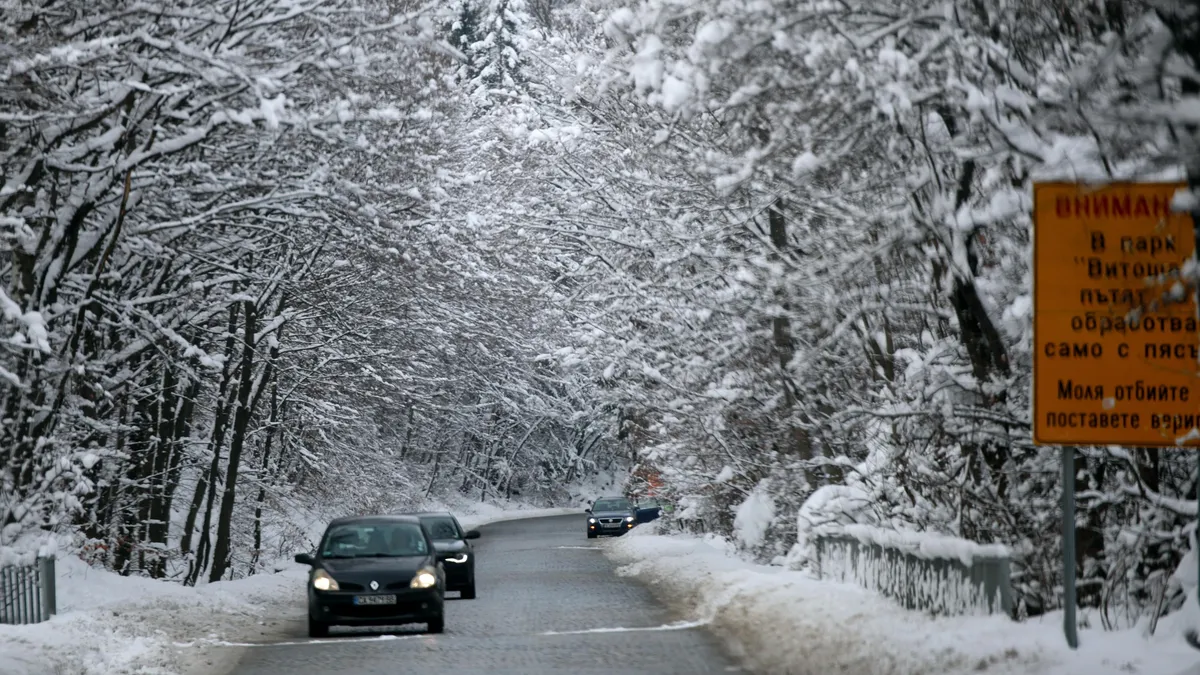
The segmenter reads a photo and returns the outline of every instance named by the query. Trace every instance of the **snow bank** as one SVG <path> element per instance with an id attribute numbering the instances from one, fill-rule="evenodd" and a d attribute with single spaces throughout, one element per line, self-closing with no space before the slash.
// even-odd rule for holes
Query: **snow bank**
<path id="1" fill-rule="evenodd" d="M 455 514 L 464 528 L 473 529 L 492 523 L 519 519 L 576 514 L 582 513 L 584 506 L 548 507 L 537 507 L 515 500 L 506 500 L 483 502 L 472 500 L 436 499 L 426 503 L 420 510 L 444 510 Z"/>
<path id="2" fill-rule="evenodd" d="M 775 504 L 770 492 L 768 481 L 763 480 L 737 508 L 733 525 L 735 535 L 742 546 L 748 549 L 754 549 L 761 545 L 765 539 L 766 534 L 775 517 Z"/>
<path id="3" fill-rule="evenodd" d="M 76 557 L 61 557 L 57 562 L 57 598 L 59 614 L 45 623 L 23 626 L 0 626 L 0 673 L 7 675 L 48 675 L 68 672 L 74 675 L 117 675 L 128 673 L 164 675 L 187 672 L 188 656 L 176 648 L 176 643 L 200 638 L 221 639 L 236 635 L 242 637 L 264 628 L 269 620 L 302 602 L 305 571 L 298 566 L 283 572 L 191 588 L 174 583 L 120 575 L 91 568 Z"/>
<path id="4" fill-rule="evenodd" d="M 583 509 L 574 507 L 548 508 L 535 508 L 523 507 L 518 509 L 506 510 L 481 510 L 473 514 L 461 515 L 457 511 L 456 514 L 464 528 L 473 529 L 492 523 L 529 518 L 547 517 L 563 515 L 580 515 Z"/>
<path id="5" fill-rule="evenodd" d="M 284 624 L 302 618 L 307 568 L 285 560 L 274 566 L 279 572 L 194 587 L 139 577 L 126 577 L 90 567 L 76 557 L 60 556 L 57 562 L 57 599 L 59 614 L 45 623 L 23 626 L 0 625 L 0 675 L 207 675 L 222 670 L 212 662 L 233 651 L 211 649 L 226 643 L 269 641 L 281 637 Z M 427 508 L 452 510 L 466 528 L 473 528 L 504 520 L 581 513 L 579 508 L 533 508 L 514 503 L 499 505 L 474 503 L 448 508 L 443 504 L 430 504 Z"/>
<path id="6" fill-rule="evenodd" d="M 1156 636 L 1145 640 L 1138 631 L 1108 632 L 1081 630 L 1079 652 L 1069 650 L 1062 635 L 1062 614 L 1052 614 L 1020 624 L 1001 617 L 957 617 L 937 619 L 903 609 L 885 598 L 852 585 L 814 579 L 803 572 L 753 564 L 737 557 L 733 544 L 714 537 L 660 536 L 654 522 L 601 545 L 609 556 L 622 565 L 617 573 L 641 580 L 687 618 L 705 622 L 752 671 L 774 675 L 940 675 L 982 673 L 997 675 L 1200 675 L 1194 668 L 1198 655 L 1179 638 L 1185 618 L 1171 616 L 1160 622 Z"/>
<path id="7" fill-rule="evenodd" d="M 827 485 L 819 488 L 802 504 L 797 514 L 797 541 L 788 557 L 788 564 L 794 569 L 799 569 L 814 552 L 810 540 L 815 530 L 825 527 L 850 525 L 862 523 L 875 523 L 876 519 L 870 509 L 874 501 L 868 493 L 856 486 Z"/>

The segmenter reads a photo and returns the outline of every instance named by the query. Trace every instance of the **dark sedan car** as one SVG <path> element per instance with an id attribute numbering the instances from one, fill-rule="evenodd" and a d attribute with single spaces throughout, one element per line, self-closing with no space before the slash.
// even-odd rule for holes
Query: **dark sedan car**
<path id="1" fill-rule="evenodd" d="M 623 497 L 603 497 L 595 501 L 591 508 L 585 511 L 589 514 L 587 528 L 587 538 L 594 538 L 601 535 L 609 535 L 618 536 L 632 529 L 636 523 L 636 510 L 631 501 Z"/>
<path id="2" fill-rule="evenodd" d="M 462 599 L 476 599 L 475 568 L 475 553 L 470 541 L 480 537 L 481 533 L 476 530 L 465 531 L 455 516 L 448 512 L 422 512 L 405 514 L 419 518 L 433 542 L 439 561 L 443 563 L 448 591 L 460 591 Z"/>
<path id="3" fill-rule="evenodd" d="M 367 516 L 336 519 L 329 524 L 315 554 L 297 554 L 295 561 L 312 567 L 308 582 L 308 624 L 310 637 L 325 637 L 333 625 L 358 626 L 399 625 L 409 623 L 427 623 L 429 632 L 440 633 L 444 630 L 445 574 L 436 557 L 434 544 L 417 518 L 409 516 Z"/>

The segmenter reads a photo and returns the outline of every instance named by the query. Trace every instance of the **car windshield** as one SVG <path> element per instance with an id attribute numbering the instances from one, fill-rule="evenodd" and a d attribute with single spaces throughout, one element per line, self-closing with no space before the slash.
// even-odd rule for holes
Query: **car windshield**
<path id="1" fill-rule="evenodd" d="M 321 556 L 327 558 L 398 557 L 428 555 L 428 545 L 420 526 L 412 523 L 366 522 L 342 523 L 334 527 L 327 533 L 321 548 Z"/>
<path id="2" fill-rule="evenodd" d="M 630 509 L 630 504 L 627 500 L 621 499 L 602 499 L 596 501 L 593 507 L 593 511 L 626 511 Z"/>
<path id="3" fill-rule="evenodd" d="M 446 516 L 432 517 L 422 518 L 422 521 L 432 540 L 461 540 L 461 534 L 453 518 Z"/>

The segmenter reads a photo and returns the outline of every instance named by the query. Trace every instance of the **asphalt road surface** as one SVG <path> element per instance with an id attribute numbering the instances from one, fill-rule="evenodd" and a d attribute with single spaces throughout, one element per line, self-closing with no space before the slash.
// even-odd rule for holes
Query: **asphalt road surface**
<path id="1" fill-rule="evenodd" d="M 502 522 L 480 528 L 483 537 L 476 541 L 478 598 L 460 601 L 455 593 L 448 593 L 445 634 L 424 635 L 422 625 L 383 629 L 334 628 L 330 639 L 307 639 L 303 617 L 295 617 L 293 636 L 283 643 L 254 646 L 245 650 L 232 675 L 292 675 L 300 672 L 345 675 L 404 675 L 462 673 L 474 675 L 590 675 L 698 675 L 739 672 L 719 648 L 716 640 L 702 627 L 684 627 L 638 582 L 614 575 L 614 566 L 585 534 L 583 514 Z"/>

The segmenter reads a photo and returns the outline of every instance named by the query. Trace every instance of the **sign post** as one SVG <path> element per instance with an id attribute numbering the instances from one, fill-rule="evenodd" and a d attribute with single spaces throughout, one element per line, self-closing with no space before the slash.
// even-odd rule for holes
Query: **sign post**
<path id="1" fill-rule="evenodd" d="M 1078 641 L 1076 611 L 1077 607 L 1076 582 L 1075 480 L 1075 448 L 1071 446 L 1063 446 L 1061 451 L 1062 469 L 1062 549 L 1064 577 L 1064 621 L 1063 626 L 1068 646 L 1072 649 L 1078 649 Z"/>
<path id="2" fill-rule="evenodd" d="M 1077 649 L 1075 572 L 1075 446 L 1107 445 L 1173 447 L 1200 445 L 1200 385 L 1200 344 L 1195 297 L 1180 280 L 1180 269 L 1194 256 L 1196 237 L 1191 214 L 1172 212 L 1171 203 L 1176 191 L 1187 187 L 1181 183 L 1115 183 L 1091 186 L 1077 183 L 1040 183 L 1034 185 L 1034 271 L 1033 437 L 1036 445 L 1062 445 L 1063 499 L 1064 631 L 1070 648 Z"/>

